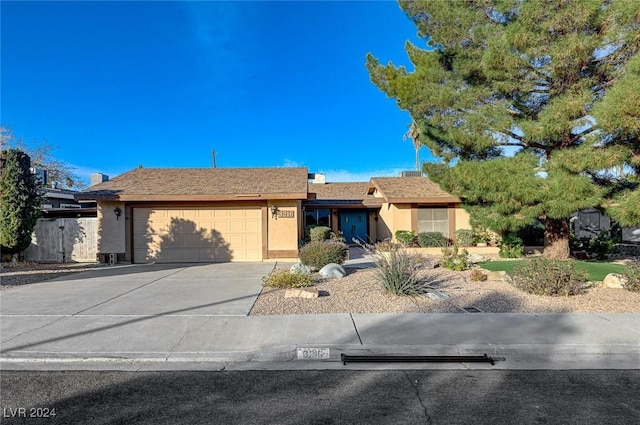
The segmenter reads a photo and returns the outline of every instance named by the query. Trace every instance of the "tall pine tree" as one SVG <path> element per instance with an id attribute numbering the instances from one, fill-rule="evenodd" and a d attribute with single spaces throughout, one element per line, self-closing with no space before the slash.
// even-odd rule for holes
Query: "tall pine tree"
<path id="1" fill-rule="evenodd" d="M 600 206 L 624 225 L 640 225 L 640 193 L 638 186 L 640 157 L 640 0 L 449 0 L 399 1 L 400 5 L 430 45 L 429 49 L 421 49 L 407 42 L 405 47 L 414 70 L 392 64 L 382 65 L 371 53 L 367 57 L 367 66 L 372 82 L 407 111 L 420 128 L 421 140 L 441 162 L 423 165 L 425 173 L 446 190 L 460 197 L 473 218 L 485 226 L 500 232 L 515 230 L 539 218 L 545 226 L 545 256 L 566 259 L 569 255 L 569 216 L 576 210 Z"/>
<path id="2" fill-rule="evenodd" d="M 3 254 L 15 254 L 24 250 L 30 245 L 33 230 L 41 211 L 41 195 L 39 185 L 35 175 L 30 172 L 31 161 L 28 155 L 18 149 L 9 149 L 0 153 L 0 248 Z"/>

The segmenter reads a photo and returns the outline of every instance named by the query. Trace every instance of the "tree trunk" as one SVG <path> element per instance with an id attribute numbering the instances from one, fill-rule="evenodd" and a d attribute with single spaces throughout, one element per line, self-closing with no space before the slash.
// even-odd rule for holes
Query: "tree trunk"
<path id="1" fill-rule="evenodd" d="M 548 258 L 565 260 L 569 258 L 570 254 L 569 239 L 569 219 L 547 219 L 543 222 L 545 223 L 544 240 L 544 257 Z"/>

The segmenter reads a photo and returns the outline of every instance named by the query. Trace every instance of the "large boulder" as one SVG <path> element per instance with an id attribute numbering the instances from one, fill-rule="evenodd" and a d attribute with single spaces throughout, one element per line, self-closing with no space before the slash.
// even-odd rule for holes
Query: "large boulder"
<path id="1" fill-rule="evenodd" d="M 312 269 L 308 266 L 301 263 L 294 263 L 290 268 L 290 272 L 293 273 L 300 273 L 308 275 L 312 273 Z"/>
<path id="2" fill-rule="evenodd" d="M 345 277 L 347 273 L 345 269 L 341 265 L 332 263 L 326 265 L 320 269 L 319 274 L 324 278 L 332 279 L 335 278 L 340 278 Z"/>
<path id="3" fill-rule="evenodd" d="M 626 282 L 626 278 L 620 274 L 610 273 L 604 278 L 603 282 L 603 286 L 607 288 L 623 289 Z"/>
<path id="4" fill-rule="evenodd" d="M 480 254 L 474 253 L 468 255 L 467 261 L 471 263 L 478 263 L 482 262 L 486 260 L 484 256 Z"/>

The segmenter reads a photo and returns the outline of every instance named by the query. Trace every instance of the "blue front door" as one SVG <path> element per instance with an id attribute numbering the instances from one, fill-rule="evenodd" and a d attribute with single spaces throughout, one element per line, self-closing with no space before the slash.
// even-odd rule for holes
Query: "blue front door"
<path id="1" fill-rule="evenodd" d="M 346 243 L 350 244 L 354 243 L 353 239 L 355 238 L 364 243 L 368 242 L 367 233 L 367 212 L 342 212 L 340 216 L 340 229 L 346 239 Z"/>

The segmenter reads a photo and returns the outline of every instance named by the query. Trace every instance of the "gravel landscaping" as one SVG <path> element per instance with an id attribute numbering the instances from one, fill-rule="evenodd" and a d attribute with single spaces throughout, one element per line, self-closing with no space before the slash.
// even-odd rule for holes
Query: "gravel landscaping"
<path id="1" fill-rule="evenodd" d="M 374 281 L 371 264 L 357 264 L 347 265 L 348 274 L 345 278 L 325 280 L 317 277 L 315 288 L 321 291 L 322 297 L 312 299 L 284 298 L 285 289 L 264 288 L 251 311 L 251 315 L 312 314 L 333 313 L 440 313 L 449 312 L 465 313 L 465 308 L 472 307 L 483 312 L 515 312 L 538 313 L 570 312 L 609 313 L 640 312 L 640 293 L 619 289 L 604 288 L 595 282 L 584 294 L 570 297 L 548 297 L 526 294 L 505 281 L 473 282 L 470 278 L 471 271 L 455 272 L 441 268 L 432 268 L 437 260 L 433 258 L 426 262 L 420 272 L 421 282 L 451 297 L 447 300 L 437 301 L 424 296 L 416 297 L 400 297 L 388 294 Z M 76 263 L 54 264 L 32 263 L 1 263 L 0 290 L 8 290 L 15 287 L 39 282 L 105 266 L 97 263 Z"/>
<path id="2" fill-rule="evenodd" d="M 0 291 L 6 290 L 11 288 L 52 279 L 105 266 L 105 264 L 95 263 L 47 263 L 21 262 L 16 264 L 8 263 L 1 263 L 0 270 Z"/>
<path id="3" fill-rule="evenodd" d="M 348 274 L 343 279 L 319 280 L 315 286 L 324 296 L 309 299 L 297 298 L 284 298 L 285 290 L 264 287 L 250 314 L 255 315 L 313 314 L 336 313 L 466 313 L 465 308 L 473 307 L 482 312 L 556 313 L 560 312 L 615 313 L 640 312 L 640 294 L 623 289 L 604 288 L 596 282 L 583 294 L 570 297 L 551 297 L 532 295 L 522 292 L 505 281 L 495 281 L 475 282 L 470 279 L 471 271 L 455 272 L 441 268 L 432 268 L 437 259 L 433 259 L 420 270 L 421 282 L 451 297 L 447 300 L 441 301 L 433 300 L 425 296 L 413 297 L 399 297 L 385 293 L 375 281 L 372 268 L 353 268 L 347 266 Z"/>

